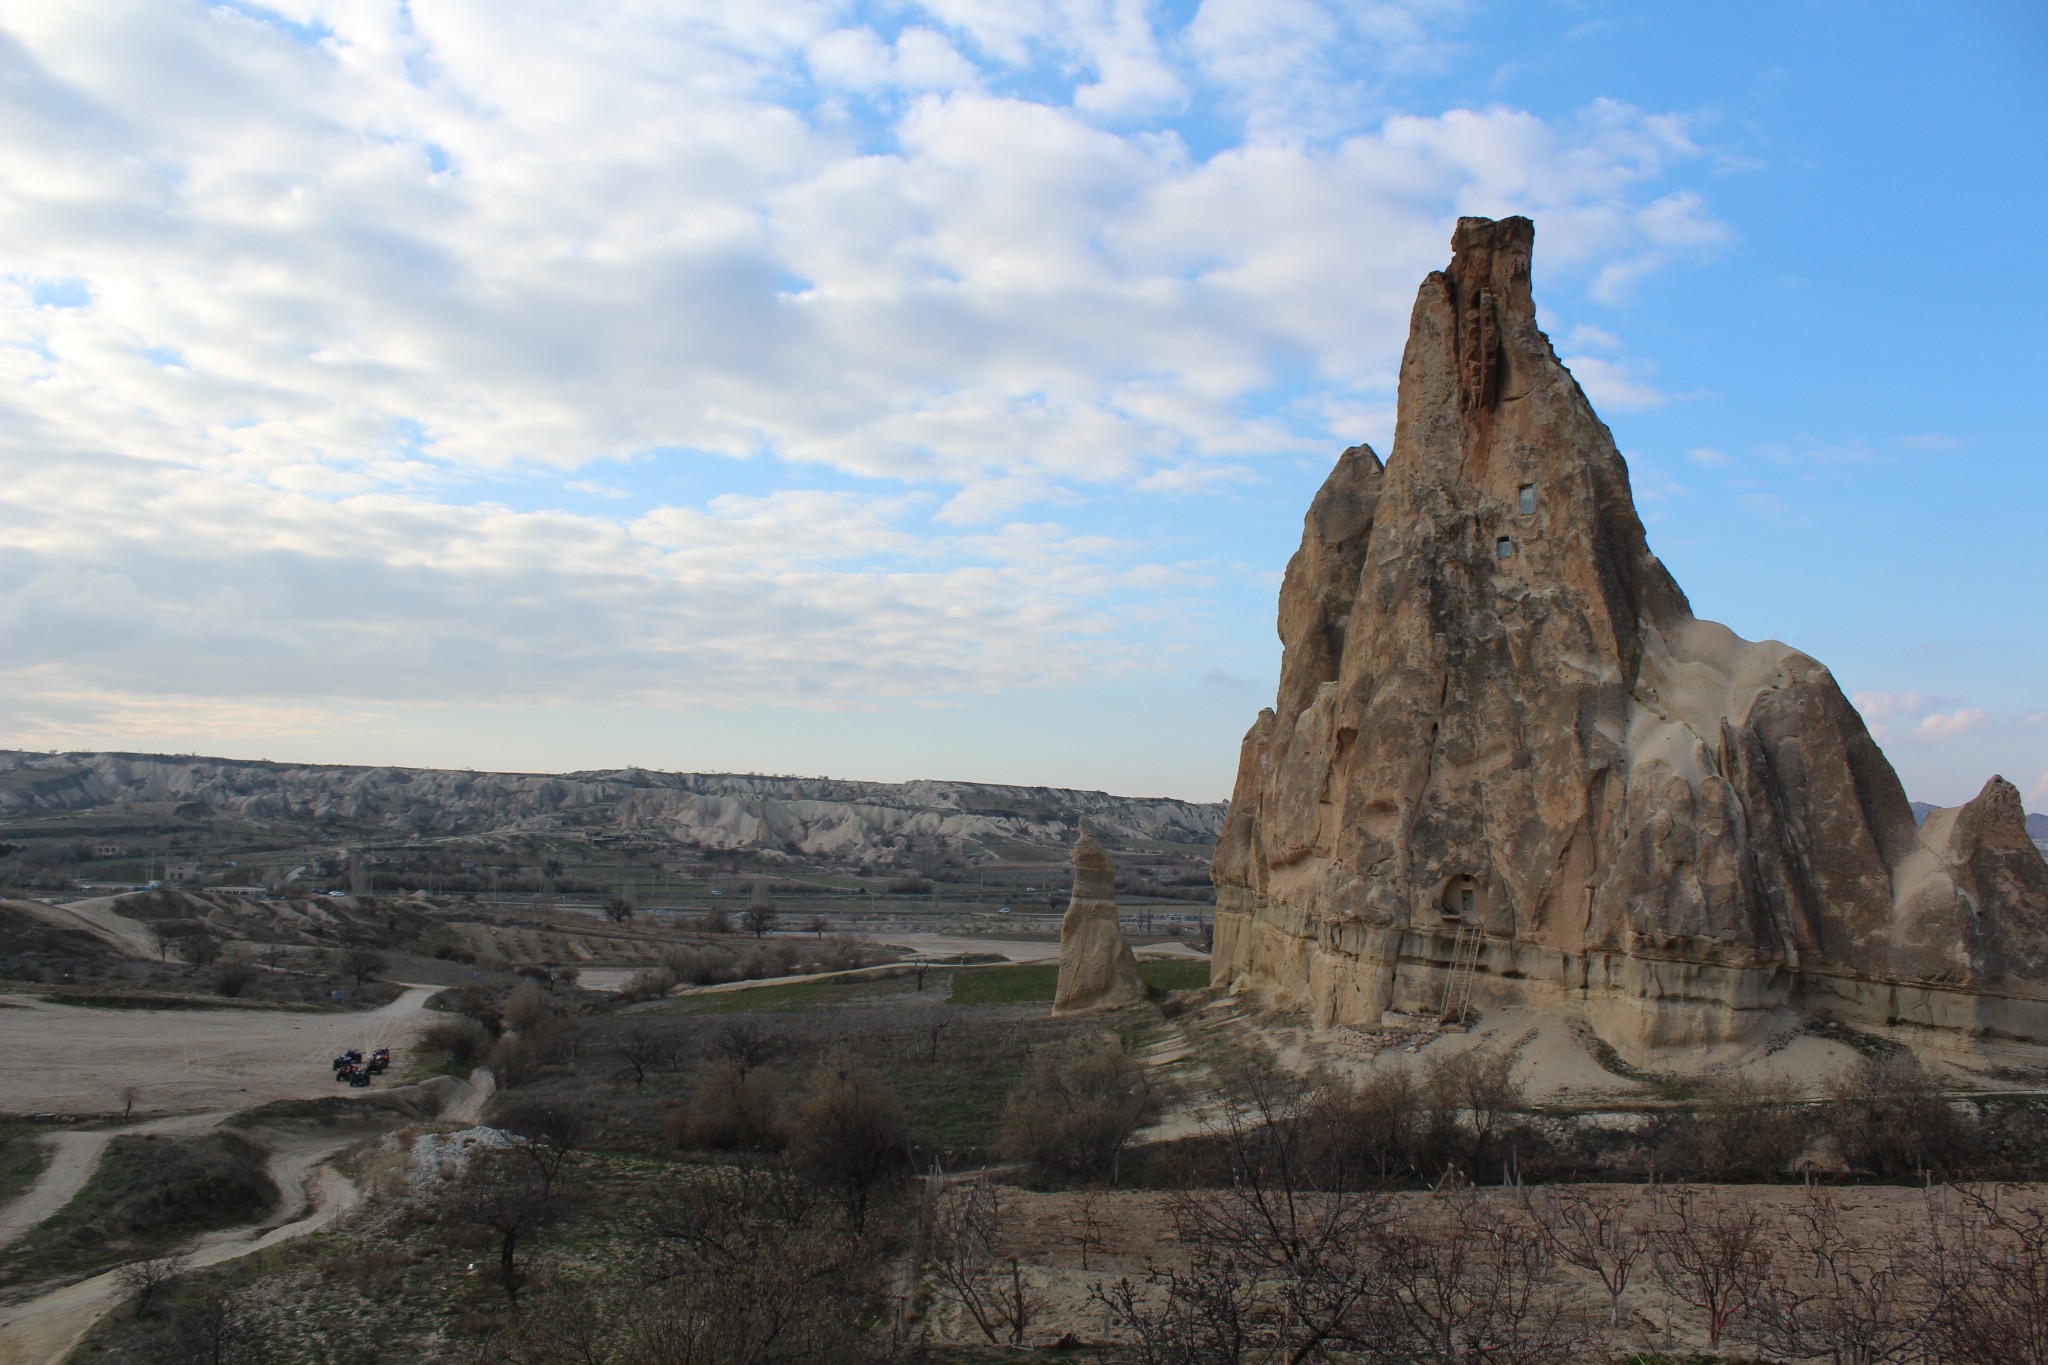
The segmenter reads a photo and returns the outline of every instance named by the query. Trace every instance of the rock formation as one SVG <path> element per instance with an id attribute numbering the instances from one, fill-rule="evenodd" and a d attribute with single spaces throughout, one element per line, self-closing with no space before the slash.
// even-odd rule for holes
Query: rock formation
<path id="1" fill-rule="evenodd" d="M 1804 1008 L 1860 1025 L 1901 1028 L 1938 1047 L 1989 1034 L 2048 1041 L 2048 866 L 2027 837 L 2017 791 L 1996 777 L 1972 802 L 1918 826 L 1897 777 L 1825 667 L 1779 642 L 1750 643 L 1692 614 L 1684 594 L 1648 548 L 1617 447 L 1536 324 L 1530 282 L 1532 223 L 1460 219 L 1449 268 L 1423 281 L 1401 367 L 1394 451 L 1385 465 L 1364 445 L 1345 452 L 1311 506 L 1278 600 L 1283 659 L 1277 702 L 1251 726 L 1212 872 L 1219 896 L 1214 976 L 1335 1023 L 1375 1023 L 1386 1009 L 1434 1011 L 1464 930 L 1476 1005 L 1517 1001 L 1573 1012 L 1628 1057 L 1741 1040 L 1776 1009 Z"/>
<path id="2" fill-rule="evenodd" d="M 1065 848 L 1083 818 L 1120 838 L 1187 846 L 1191 855 L 1205 853 L 1221 826 L 1222 806 L 1053 788 L 931 781 L 892 783 L 623 769 L 558 775 L 254 762 L 183 756 L 106 753 L 47 754 L 0 750 L 0 815 L 10 819 L 114 807 L 140 814 L 319 825 L 321 839 L 341 837 L 327 826 L 435 836 L 564 833 L 651 836 L 702 849 L 738 849 L 855 865 L 914 867 L 934 854 L 974 862 L 1016 857 L 1020 845 L 1055 853 Z"/>
<path id="3" fill-rule="evenodd" d="M 1074 882 L 1070 902 L 1062 920 L 1060 961 L 1053 1015 L 1073 1014 L 1143 1000 L 1146 991 L 1133 954 L 1122 933 L 1115 899 L 1114 864 L 1097 840 L 1083 829 L 1073 849 Z"/>

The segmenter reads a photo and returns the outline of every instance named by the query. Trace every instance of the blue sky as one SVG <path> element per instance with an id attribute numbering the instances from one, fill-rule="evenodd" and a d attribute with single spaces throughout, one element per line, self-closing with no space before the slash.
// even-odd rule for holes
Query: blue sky
<path id="1" fill-rule="evenodd" d="M 74 2 L 0 16 L 0 707 L 0 743 L 489 768 L 657 767 L 1038 782 L 1215 799 L 1227 792 L 1240 735 L 1274 687 L 1273 594 L 1308 500 L 1339 449 L 1364 438 L 1386 453 L 1408 304 L 1460 213 L 1527 213 L 1538 222 L 1537 293 L 1545 324 L 1628 456 L 1651 539 L 1704 616 L 1814 653 L 1856 698 L 1916 797 L 1949 804 L 2001 771 L 2048 809 L 2048 647 L 2038 583 L 2048 451 L 2032 416 L 2048 113 L 2048 21 L 2039 5 L 1459 3 L 1454 0 L 937 0 L 903 3 Z"/>

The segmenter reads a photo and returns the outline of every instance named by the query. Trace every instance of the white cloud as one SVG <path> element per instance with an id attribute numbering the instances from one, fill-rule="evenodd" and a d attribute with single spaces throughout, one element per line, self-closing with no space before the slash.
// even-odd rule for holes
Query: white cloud
<path id="1" fill-rule="evenodd" d="M 2048 804 L 2048 772 L 2044 772 L 2042 777 L 2029 794 L 2027 799 L 2030 805 L 2040 806 Z"/>
<path id="2" fill-rule="evenodd" d="M 1103 604 L 1123 584 L 1200 585 L 1143 547 L 1017 529 L 1090 499 L 1214 488 L 1257 477 L 1262 459 L 1328 454 L 1386 421 L 1409 304 L 1461 211 L 1533 213 L 1547 289 L 1598 289 L 1716 248 L 1726 233 L 1665 175 L 1700 154 L 1681 121 L 1603 100 L 1560 122 L 1505 107 L 1386 117 L 1354 73 L 1436 61 L 1455 4 L 1209 4 L 1178 30 L 1137 0 L 935 0 L 901 11 L 793 0 L 614 7 L 448 0 L 411 8 L 293 0 L 290 21 L 326 30 L 311 43 L 253 10 L 135 0 L 78 0 L 9 12 L 0 96 L 0 432 L 0 618 L 15 740 L 62 715 L 240 714 L 324 687 L 330 699 L 788 696 L 830 703 L 1039 683 L 1140 666 L 1148 637 Z M 1198 158 L 1165 116 L 1219 90 L 1251 131 L 1235 146 Z M 1618 405 L 1659 397 L 1619 359 L 1575 362 Z M 609 517 L 533 506 L 532 485 L 622 503 Z M 371 658 L 414 660 L 407 670 L 325 666 Z M 746 459 L 748 495 L 715 495 Z"/>
<path id="3" fill-rule="evenodd" d="M 1651 409 L 1663 405 L 1669 397 L 1639 376 L 1634 366 L 1597 357 L 1580 355 L 1565 357 L 1564 361 L 1596 409 L 1631 411 Z"/>
<path id="4" fill-rule="evenodd" d="M 1997 723 L 1986 708 L 1963 705 L 1958 698 L 1907 691 L 1894 692 L 1862 691 L 1851 696 L 1871 732 L 1879 740 L 1943 741 L 1991 730 Z"/>

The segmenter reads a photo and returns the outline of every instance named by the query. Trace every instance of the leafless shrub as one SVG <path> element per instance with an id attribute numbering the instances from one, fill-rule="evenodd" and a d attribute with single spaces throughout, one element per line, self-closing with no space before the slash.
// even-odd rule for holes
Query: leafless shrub
<path id="1" fill-rule="evenodd" d="M 527 1032 L 554 1017 L 554 1008 L 545 991 L 531 980 L 522 980 L 512 990 L 505 1001 L 502 1012 L 505 1023 L 511 1028 L 522 1033 Z"/>
<path id="2" fill-rule="evenodd" d="M 1122 1154 L 1150 1107 L 1153 1092 L 1145 1069 L 1126 1053 L 1120 1041 L 1113 1037 L 1070 1045 L 1042 1047 L 1035 1053 L 1029 1074 L 1012 1095 L 1006 1109 L 998 1150 L 1005 1158 L 1027 1162 L 1040 1177 L 1117 1180 Z"/>
<path id="3" fill-rule="evenodd" d="M 991 1345 L 1021 1347 L 1030 1325 L 1044 1313 L 1047 1303 L 1043 1295 L 1028 1286 L 1019 1257 L 1002 1249 L 1006 1209 L 1002 1192 L 984 1176 L 949 1187 L 937 1202 L 932 1219 L 929 1268 L 940 1294 L 962 1307 Z"/>
<path id="4" fill-rule="evenodd" d="M 485 1027 L 473 1019 L 458 1016 L 438 1019 L 427 1025 L 420 1035 L 422 1045 L 441 1053 L 454 1065 L 473 1065 L 484 1057 L 492 1045 Z"/>
<path id="5" fill-rule="evenodd" d="M 1588 1342 L 1583 1323 L 1568 1300 L 1554 1291 L 1555 1266 L 1550 1245 L 1508 1192 L 1488 1193 L 1457 1183 L 1437 1193 L 1427 1214 L 1376 1228 L 1384 1288 L 1351 1337 L 1356 1344 L 1398 1359 L 1457 1365 L 1479 1361 L 1536 1365 L 1581 1360 Z"/>
<path id="6" fill-rule="evenodd" d="M 1542 1189 L 1529 1201 L 1534 1224 L 1559 1261 L 1595 1275 L 1609 1296 L 1609 1325 L 1619 1325 L 1621 1298 L 1641 1262 L 1650 1254 L 1655 1234 L 1654 1212 L 1642 1190 L 1629 1187 L 1557 1187 Z"/>
<path id="7" fill-rule="evenodd" d="M 1945 1294 L 1941 1275 L 1928 1273 L 1941 1263 L 1925 1236 L 1910 1224 L 1892 1224 L 1875 1244 L 1861 1244 L 1846 1234 L 1833 1191 L 1813 1184 L 1792 1216 L 1792 1254 L 1777 1256 L 1749 1299 L 1742 1332 L 1774 1358 L 1828 1360 L 1840 1365 L 1891 1365 L 1924 1360 L 1942 1320 Z"/>
<path id="8" fill-rule="evenodd" d="M 744 1070 L 729 1061 L 709 1066 L 700 1078 L 691 1104 L 672 1113 L 664 1128 L 671 1145 L 687 1149 L 767 1152 L 780 1151 L 787 1143 L 782 1090 L 772 1073 L 756 1069 Z"/>
<path id="9" fill-rule="evenodd" d="M 504 1111 L 492 1124 L 510 1139 L 510 1150 L 525 1158 L 540 1181 L 543 1194 L 553 1197 L 563 1168 L 573 1154 L 583 1146 L 588 1137 L 588 1127 L 574 1111 L 533 1101 L 523 1101 Z"/>
<path id="10" fill-rule="evenodd" d="M 1985 1188 L 1962 1186 L 1936 1192 L 1947 1211 L 1934 1221 L 1939 1235 L 1929 1261 L 1938 1269 L 1941 1299 L 1937 1330 L 1943 1360 L 2010 1362 L 2014 1365 L 2048 1365 L 2048 1214 L 2035 1191 L 1999 1186 Z"/>
<path id="11" fill-rule="evenodd" d="M 908 1131 L 900 1103 L 879 1076 L 848 1063 L 815 1072 L 809 1091 L 794 1108 L 789 1119 L 788 1159 L 793 1170 L 833 1193 L 841 1202 L 856 1233 L 864 1231 L 869 1203 L 879 1188 L 908 1164 Z"/>
<path id="12" fill-rule="evenodd" d="M 621 1000 L 632 1002 L 664 998 L 678 985 L 678 975 L 665 966 L 639 970 L 625 980 L 618 989 L 617 994 Z"/>
<path id="13" fill-rule="evenodd" d="M 1499 1171 L 1504 1161 L 1500 1140 L 1525 1101 L 1524 1088 L 1513 1078 L 1514 1055 L 1505 1051 L 1474 1049 L 1429 1061 L 1420 1086 L 1425 1118 L 1423 1159 L 1429 1166 L 1454 1165 L 1474 1179 Z"/>
<path id="14" fill-rule="evenodd" d="M 189 1257 L 174 1253 L 129 1263 L 118 1269 L 115 1279 L 117 1284 L 129 1300 L 132 1312 L 138 1317 L 147 1316 L 153 1301 L 183 1277 L 189 1265 Z"/>
<path id="15" fill-rule="evenodd" d="M 228 957 L 219 962 L 213 973 L 212 982 L 214 991 L 221 996 L 230 998 L 237 997 L 245 990 L 254 978 L 254 968 L 247 962 L 238 957 Z"/>
<path id="16" fill-rule="evenodd" d="M 1654 1235 L 1652 1269 L 1660 1284 L 1680 1302 L 1701 1314 L 1710 1350 L 1718 1350 L 1724 1334 L 1754 1296 L 1765 1277 L 1768 1265 L 1766 1221 L 1754 1202 L 1737 1193 L 1681 1187 L 1667 1195 L 1668 1213 Z"/>
<path id="17" fill-rule="evenodd" d="M 1965 1134 L 1940 1086 L 1910 1053 L 1903 1052 L 1859 1060 L 1829 1081 L 1826 1122 L 1845 1160 L 1857 1169 L 1885 1175 L 1953 1168 L 1965 1154 Z"/>
<path id="18" fill-rule="evenodd" d="M 1739 1074 L 1710 1086 L 1696 1114 L 1673 1130 L 1658 1149 L 1657 1162 L 1662 1169 L 1718 1179 L 1770 1179 L 1786 1173 L 1811 1143 L 1816 1133 L 1816 1116 L 1789 1079 L 1769 1073 L 1761 1078 Z"/>

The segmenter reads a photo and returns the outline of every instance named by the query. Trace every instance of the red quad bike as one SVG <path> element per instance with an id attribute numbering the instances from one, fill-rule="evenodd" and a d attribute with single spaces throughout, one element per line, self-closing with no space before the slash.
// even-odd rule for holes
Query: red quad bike
<path id="1" fill-rule="evenodd" d="M 360 1068 L 352 1068 L 352 1073 L 347 1080 L 350 1087 L 359 1088 L 369 1087 L 373 1082 L 369 1072 Z"/>
<path id="2" fill-rule="evenodd" d="M 366 1069 L 370 1075 L 382 1074 L 389 1068 L 391 1061 L 390 1048 L 375 1049 L 370 1056 Z"/>

